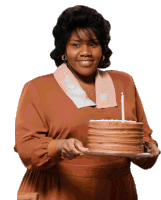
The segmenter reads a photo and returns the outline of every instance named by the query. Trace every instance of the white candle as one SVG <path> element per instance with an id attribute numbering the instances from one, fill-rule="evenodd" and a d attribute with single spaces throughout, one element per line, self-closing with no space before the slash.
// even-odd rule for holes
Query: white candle
<path id="1" fill-rule="evenodd" d="M 121 101 L 122 115 L 122 121 L 125 121 L 125 117 L 124 104 L 124 95 L 122 91 L 121 96 Z"/>

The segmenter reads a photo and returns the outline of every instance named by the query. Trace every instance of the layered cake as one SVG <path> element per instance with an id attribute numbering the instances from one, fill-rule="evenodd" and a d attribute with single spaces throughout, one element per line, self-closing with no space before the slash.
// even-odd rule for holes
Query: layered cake
<path id="1" fill-rule="evenodd" d="M 132 121 L 110 120 L 90 120 L 89 124 L 88 137 L 88 147 L 90 151 L 90 152 L 115 153 L 136 154 L 138 154 L 143 153 L 144 149 L 143 144 L 143 123 L 139 122 Z"/>

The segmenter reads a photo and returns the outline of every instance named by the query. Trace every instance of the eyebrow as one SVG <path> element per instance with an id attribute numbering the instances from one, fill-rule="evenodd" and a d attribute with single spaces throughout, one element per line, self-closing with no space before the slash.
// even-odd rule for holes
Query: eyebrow
<path id="1" fill-rule="evenodd" d="M 74 41 L 78 42 L 83 41 L 99 41 L 97 38 L 95 39 L 84 40 L 82 39 L 73 39 L 68 41 Z"/>

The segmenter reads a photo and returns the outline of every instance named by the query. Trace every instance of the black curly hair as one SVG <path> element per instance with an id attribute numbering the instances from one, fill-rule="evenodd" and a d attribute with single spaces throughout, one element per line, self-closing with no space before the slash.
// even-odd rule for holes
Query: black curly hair
<path id="1" fill-rule="evenodd" d="M 103 16 L 95 10 L 86 6 L 76 6 L 68 8 L 66 10 L 62 12 L 57 21 L 57 23 L 53 30 L 52 34 L 55 39 L 55 49 L 50 53 L 50 57 L 55 61 L 57 67 L 63 63 L 62 56 L 64 53 L 65 55 L 66 46 L 67 42 L 70 37 L 71 33 L 78 28 L 82 28 L 87 30 L 88 34 L 90 29 L 94 32 L 100 43 L 102 47 L 102 53 L 105 57 L 104 61 L 101 61 L 98 66 L 98 68 L 105 68 L 109 66 L 110 64 L 110 57 L 112 54 L 112 52 L 108 46 L 108 45 L 110 41 L 110 36 L 109 34 L 111 27 L 109 22 L 103 18 Z"/>

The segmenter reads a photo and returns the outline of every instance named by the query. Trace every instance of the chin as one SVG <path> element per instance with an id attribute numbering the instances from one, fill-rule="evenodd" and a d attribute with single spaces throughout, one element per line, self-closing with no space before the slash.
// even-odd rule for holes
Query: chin
<path id="1" fill-rule="evenodd" d="M 95 72 L 96 71 L 92 72 L 88 72 L 84 73 L 79 73 L 80 75 L 88 77 L 89 76 L 93 75 Z"/>
<path id="2" fill-rule="evenodd" d="M 88 68 L 85 68 L 78 72 L 80 75 L 87 76 L 93 75 L 97 70 L 97 68 L 95 69 L 96 68 L 92 69 L 90 67 L 86 67 Z"/>

